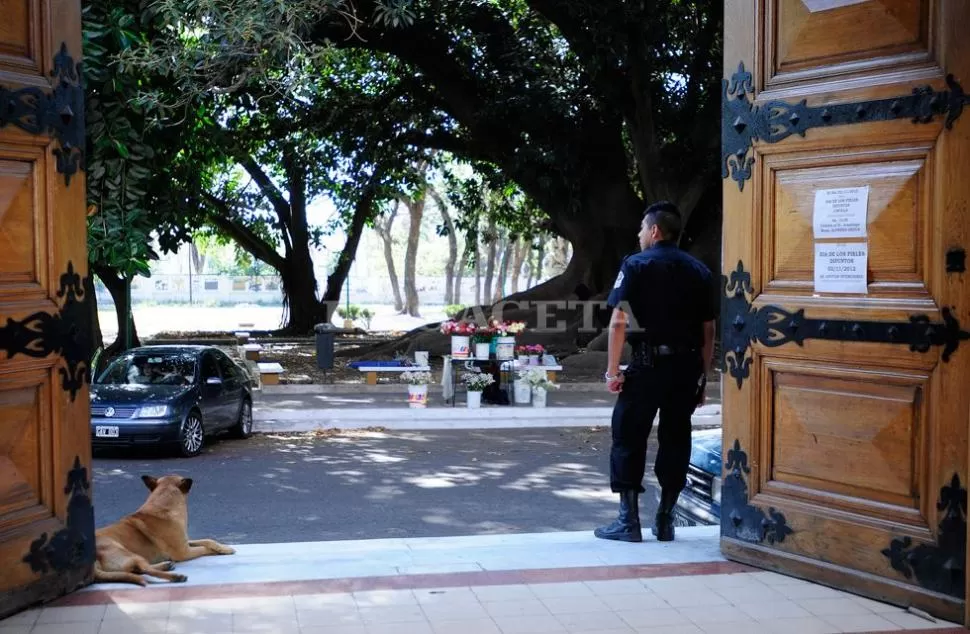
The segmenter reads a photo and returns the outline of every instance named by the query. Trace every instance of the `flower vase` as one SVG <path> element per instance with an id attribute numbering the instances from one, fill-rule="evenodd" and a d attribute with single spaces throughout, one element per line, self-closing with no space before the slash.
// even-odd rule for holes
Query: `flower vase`
<path id="1" fill-rule="evenodd" d="M 514 380 L 514 400 L 516 404 L 528 404 L 531 399 L 531 387 L 527 381 L 521 380 Z"/>
<path id="2" fill-rule="evenodd" d="M 539 408 L 545 408 L 547 400 L 547 390 L 543 388 L 536 387 L 532 389 L 532 406 Z"/>
<path id="3" fill-rule="evenodd" d="M 528 358 L 528 364 L 532 366 L 535 366 L 539 365 L 539 355 L 535 354 L 530 354 Z"/>
<path id="4" fill-rule="evenodd" d="M 467 399 L 466 403 L 468 409 L 476 409 L 481 407 L 482 392 L 469 390 L 467 393 Z"/>
<path id="5" fill-rule="evenodd" d="M 490 353 L 490 343 L 475 343 L 475 359 L 489 359 Z"/>
<path id="6" fill-rule="evenodd" d="M 458 359 L 468 359 L 470 352 L 470 336 L 465 336 L 453 335 L 451 339 L 451 357 Z"/>
<path id="7" fill-rule="evenodd" d="M 515 347 L 515 337 L 507 336 L 501 336 L 496 338 L 496 359 L 501 360 L 510 360 L 514 359 Z"/>
<path id="8" fill-rule="evenodd" d="M 428 384 L 418 385 L 408 384 L 408 403 L 410 408 L 426 408 L 427 404 Z"/>

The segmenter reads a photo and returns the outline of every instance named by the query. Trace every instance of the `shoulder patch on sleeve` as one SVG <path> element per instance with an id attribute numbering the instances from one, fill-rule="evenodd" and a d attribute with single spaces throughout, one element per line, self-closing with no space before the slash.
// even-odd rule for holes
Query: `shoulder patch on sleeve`
<path id="1" fill-rule="evenodd" d="M 624 274 L 622 270 L 621 270 L 618 275 L 614 284 L 613 288 L 615 289 L 620 288 L 623 282 L 624 278 Z"/>

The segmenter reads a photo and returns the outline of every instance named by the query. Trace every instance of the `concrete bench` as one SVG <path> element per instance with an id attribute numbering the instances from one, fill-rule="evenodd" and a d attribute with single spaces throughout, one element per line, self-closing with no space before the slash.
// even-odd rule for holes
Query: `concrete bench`
<path id="1" fill-rule="evenodd" d="M 399 374 L 407 371 L 416 372 L 430 372 L 430 366 L 373 366 L 361 365 L 356 368 L 366 375 L 366 381 L 368 385 L 377 385 L 378 373 L 395 373 Z"/>
<path id="2" fill-rule="evenodd" d="M 278 363 L 258 363 L 261 382 L 264 385 L 278 385 L 279 383 L 280 376 L 284 371 L 283 367 Z"/>
<path id="3" fill-rule="evenodd" d="M 260 354 L 263 348 L 260 344 L 253 343 L 251 344 L 245 344 L 242 346 L 245 359 L 259 362 Z"/>

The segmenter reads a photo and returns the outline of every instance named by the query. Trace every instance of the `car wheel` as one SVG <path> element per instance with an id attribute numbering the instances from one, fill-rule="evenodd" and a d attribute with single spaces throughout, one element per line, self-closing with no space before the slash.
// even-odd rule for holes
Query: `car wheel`
<path id="1" fill-rule="evenodd" d="M 181 426 L 179 434 L 179 447 L 181 454 L 185 457 L 194 457 L 200 453 L 204 445 L 205 434 L 201 414 L 197 411 L 192 411 L 186 417 Z"/>
<path id="2" fill-rule="evenodd" d="M 237 438 L 244 439 L 249 438 L 252 434 L 253 426 L 252 404 L 248 399 L 243 401 L 240 411 L 239 418 L 237 422 L 231 430 L 231 434 Z"/>

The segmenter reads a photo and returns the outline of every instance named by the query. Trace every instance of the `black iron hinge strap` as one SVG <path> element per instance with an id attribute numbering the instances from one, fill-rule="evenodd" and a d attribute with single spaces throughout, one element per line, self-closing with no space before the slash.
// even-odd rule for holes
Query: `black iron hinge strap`
<path id="1" fill-rule="evenodd" d="M 66 184 L 70 185 L 72 176 L 85 167 L 85 128 L 83 78 L 80 63 L 76 63 L 69 53 L 66 44 L 62 43 L 60 50 L 54 58 L 54 66 L 51 74 L 54 80 L 52 91 L 48 92 L 36 87 L 13 89 L 0 85 L 0 128 L 13 125 L 31 134 L 39 135 L 48 134 L 57 141 L 58 147 L 54 149 L 57 171 L 64 175 Z"/>
<path id="2" fill-rule="evenodd" d="M 734 378 L 739 388 L 750 374 L 750 366 L 753 361 L 749 348 L 756 343 L 769 348 L 794 343 L 800 346 L 807 340 L 849 341 L 906 345 L 914 352 L 927 352 L 934 347 L 942 346 L 942 360 L 947 363 L 962 341 L 970 339 L 970 333 L 961 329 L 959 322 L 946 306 L 941 311 L 943 322 L 931 322 L 926 315 L 915 315 L 905 322 L 816 319 L 805 318 L 804 308 L 793 312 L 773 305 L 754 306 L 749 298 L 753 295 L 750 273 L 745 270 L 741 260 L 729 277 L 722 277 L 722 304 L 721 317 L 722 339 L 722 369 Z"/>
<path id="3" fill-rule="evenodd" d="M 775 100 L 755 105 L 752 75 L 741 62 L 730 80 L 722 80 L 722 178 L 731 177 L 742 191 L 745 182 L 751 178 L 754 159 L 750 154 L 754 142 L 776 143 L 796 134 L 804 137 L 808 129 L 898 119 L 909 119 L 915 123 L 929 123 L 937 116 L 946 116 L 945 127 L 949 129 L 960 115 L 970 98 L 951 74 L 946 77 L 947 90 L 936 91 L 928 86 L 914 87 L 912 94 L 890 98 L 821 106 L 808 106 L 805 99 L 797 103 Z"/>

